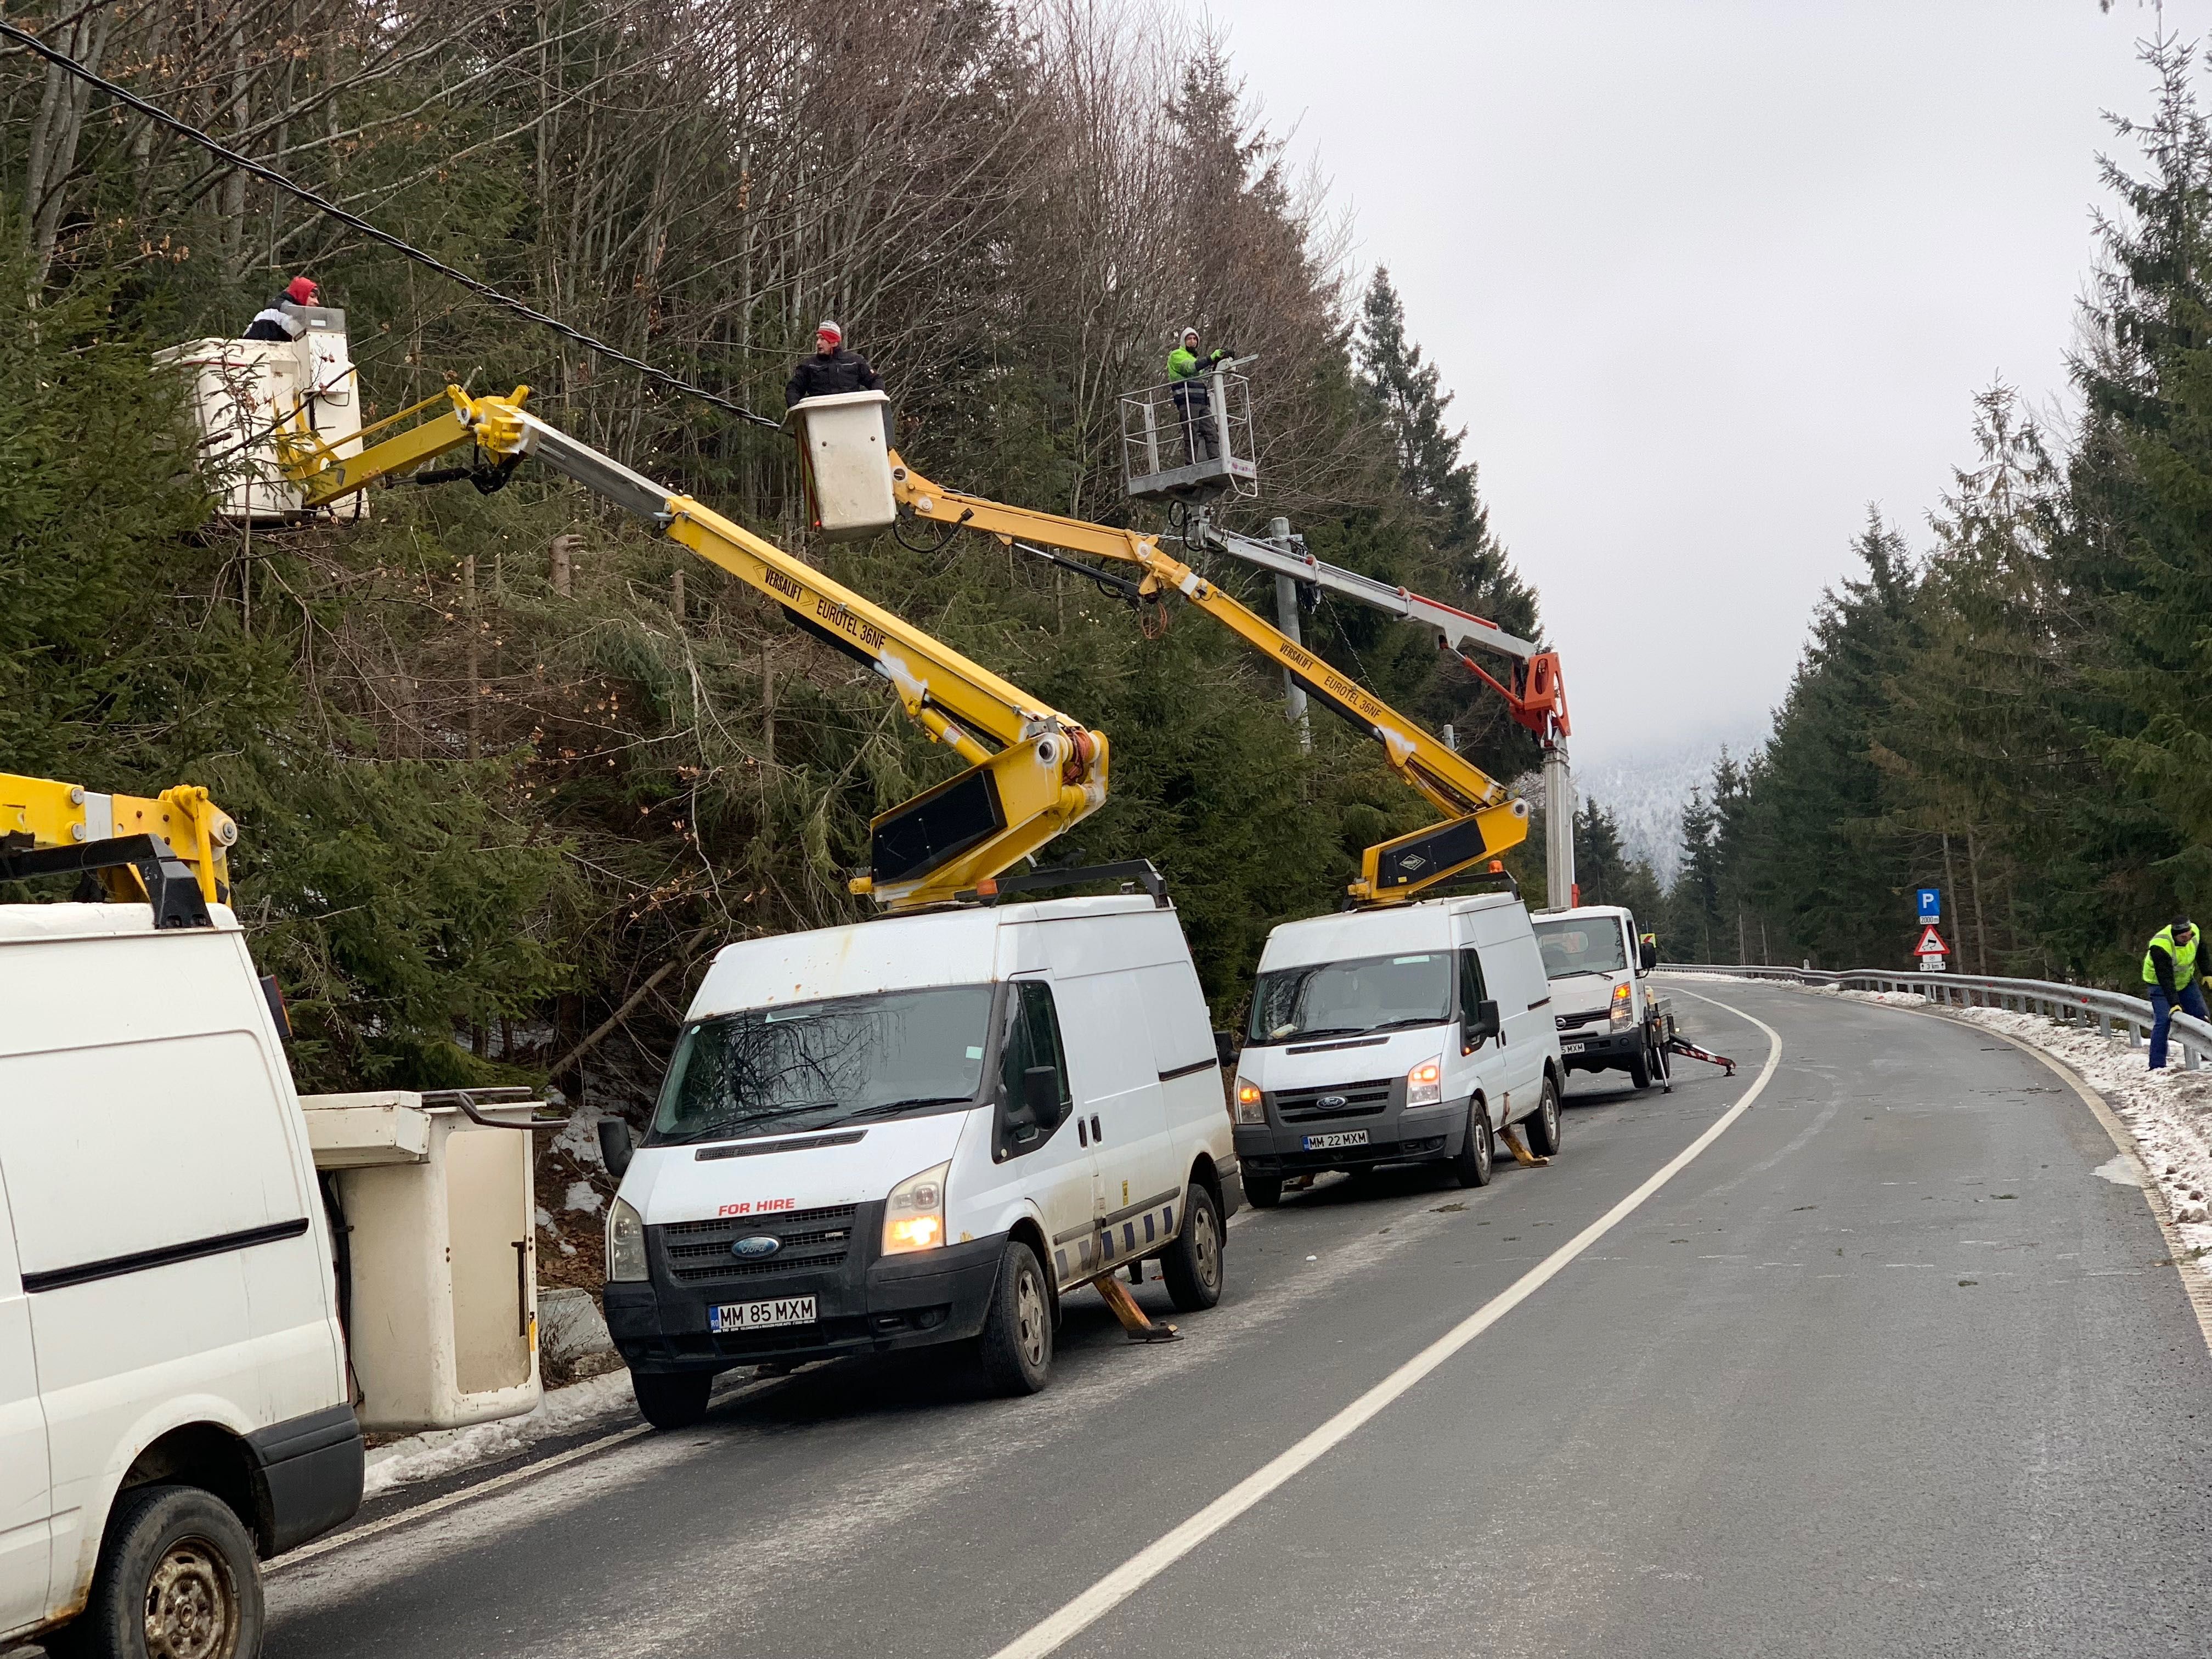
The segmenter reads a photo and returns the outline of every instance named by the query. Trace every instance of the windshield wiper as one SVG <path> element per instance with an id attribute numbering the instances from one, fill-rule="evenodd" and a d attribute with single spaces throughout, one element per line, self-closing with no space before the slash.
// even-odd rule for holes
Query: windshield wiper
<path id="1" fill-rule="evenodd" d="M 887 1115 L 903 1110 L 941 1104 L 969 1103 L 973 1097 L 963 1095 L 960 1096 L 917 1097 L 885 1103 L 854 1111 L 847 1115 L 847 1120 Z"/>
<path id="2" fill-rule="evenodd" d="M 1313 1039 L 1363 1035 L 1368 1028 L 1340 1026 L 1290 1031 L 1280 1036 L 1269 1037 L 1268 1042 L 1302 1042 Z"/>
<path id="3" fill-rule="evenodd" d="M 1548 976 L 1554 980 L 1562 978 L 1595 975 L 1600 975 L 1620 970 L 1595 968 L 1578 968 L 1560 972 Z"/>
<path id="4" fill-rule="evenodd" d="M 696 1129 L 670 1137 L 659 1144 L 690 1144 L 732 1130 L 744 1128 L 805 1112 L 836 1107 L 839 1103 L 835 1099 L 790 1103 L 772 1110 L 727 1116 L 715 1120 Z"/>
<path id="5" fill-rule="evenodd" d="M 1383 1032 L 1418 1026 L 1446 1024 L 1443 1014 L 1421 1014 L 1398 1018 L 1365 1028 L 1368 1032 Z"/>

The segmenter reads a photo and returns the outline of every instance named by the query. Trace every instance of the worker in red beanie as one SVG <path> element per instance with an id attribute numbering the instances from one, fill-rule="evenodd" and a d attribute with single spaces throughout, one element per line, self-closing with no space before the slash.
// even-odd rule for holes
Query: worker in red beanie
<path id="1" fill-rule="evenodd" d="M 796 365 L 787 387 L 787 408 L 809 398 L 882 389 L 882 380 L 865 358 L 842 347 L 842 331 L 835 321 L 823 320 L 816 331 L 816 353 Z"/>
<path id="2" fill-rule="evenodd" d="M 296 313 L 296 308 L 317 306 L 319 295 L 319 286 L 310 278 L 299 275 L 254 318 L 244 335 L 245 339 L 278 342 L 296 341 L 306 331 L 306 324 Z"/>

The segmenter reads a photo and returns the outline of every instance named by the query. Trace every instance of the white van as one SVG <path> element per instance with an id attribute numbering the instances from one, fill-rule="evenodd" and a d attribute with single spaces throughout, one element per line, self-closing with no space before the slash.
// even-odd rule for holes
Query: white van
<path id="1" fill-rule="evenodd" d="M 1273 931 L 1261 956 L 1236 1086 L 1234 1142 L 1250 1202 L 1261 1208 L 1279 1203 L 1285 1177 L 1334 1169 L 1358 1170 L 1406 1161 L 1446 1161 L 1467 1187 L 1486 1184 L 1492 1169 L 1494 1133 L 1524 1119 L 1534 1152 L 1549 1157 L 1559 1148 L 1560 1055 L 1549 1012 L 1550 993 L 1526 912 L 1516 897 L 1493 892 L 1336 915 L 1282 925 Z"/>
<path id="2" fill-rule="evenodd" d="M 144 903 L 0 904 L 0 1648 L 64 1624 L 70 1655 L 204 1654 L 246 1659 L 259 1645 L 262 1602 L 256 1562 L 337 1525 L 358 1507 L 363 1441 L 349 1399 L 332 1262 L 312 1152 L 273 1015 L 231 911 L 210 906 L 204 924 L 159 927 Z"/>
<path id="3" fill-rule="evenodd" d="M 974 1341 L 988 1377 L 1003 1392 L 1033 1392 L 1048 1380 L 1060 1293 L 1153 1257 L 1179 1310 L 1211 1307 L 1221 1293 L 1224 1225 L 1242 1199 L 1213 1035 L 1187 945 L 1164 891 L 924 912 L 734 944 L 720 951 L 693 1001 L 643 1144 L 633 1153 L 617 1124 L 602 1135 L 622 1183 L 608 1218 L 605 1316 L 648 1421 L 667 1428 L 698 1419 L 715 1372 L 742 1365 Z"/>

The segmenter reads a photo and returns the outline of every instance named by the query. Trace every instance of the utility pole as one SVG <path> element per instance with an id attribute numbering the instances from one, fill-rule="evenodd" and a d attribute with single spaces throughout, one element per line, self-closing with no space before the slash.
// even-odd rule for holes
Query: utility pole
<path id="1" fill-rule="evenodd" d="M 1575 799 L 1567 750 L 1564 740 L 1556 732 L 1545 742 L 1542 760 L 1542 776 L 1545 793 L 1547 903 L 1553 908 L 1565 908 L 1577 902 L 1574 842 Z"/>
<path id="2" fill-rule="evenodd" d="M 1297 583 L 1291 576 L 1279 572 L 1273 576 L 1279 617 L 1278 627 L 1295 643 L 1303 644 Z M 1310 750 L 1311 739 L 1305 692 L 1287 669 L 1283 671 L 1286 717 L 1297 726 L 1301 749 Z M 1291 545 L 1291 527 L 1287 517 L 1276 517 L 1270 521 L 1269 539 L 1288 550 Z"/>

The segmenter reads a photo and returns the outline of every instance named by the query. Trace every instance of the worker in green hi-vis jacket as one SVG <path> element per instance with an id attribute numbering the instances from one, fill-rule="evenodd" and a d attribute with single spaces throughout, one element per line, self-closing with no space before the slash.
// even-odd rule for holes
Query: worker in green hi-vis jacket
<path id="1" fill-rule="evenodd" d="M 1231 356 L 1225 349 L 1217 349 L 1203 356 L 1200 356 L 1200 337 L 1197 328 L 1186 328 L 1167 361 L 1170 386 L 1186 436 L 1190 462 L 1218 459 L 1220 450 L 1218 424 L 1212 412 L 1208 378 L 1217 366 Z"/>
<path id="2" fill-rule="evenodd" d="M 2203 969 L 2200 958 L 2201 937 L 2187 915 L 2179 915 L 2151 939 L 2142 964 L 2142 978 L 2154 1013 L 2148 1057 L 2149 1070 L 2164 1069 L 2172 1013 L 2177 1010 L 2202 1020 L 2207 1018 L 2207 1006 L 2197 982 Z"/>

